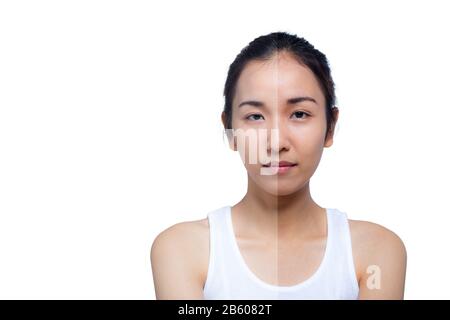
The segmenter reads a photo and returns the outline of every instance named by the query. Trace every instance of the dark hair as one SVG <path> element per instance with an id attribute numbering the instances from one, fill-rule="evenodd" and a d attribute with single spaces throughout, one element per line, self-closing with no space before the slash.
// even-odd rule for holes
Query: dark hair
<path id="1" fill-rule="evenodd" d="M 225 129 L 231 129 L 232 109 L 232 103 L 235 92 L 238 79 L 242 71 L 250 60 L 268 60 L 277 52 L 285 51 L 291 53 L 299 63 L 309 68 L 314 74 L 320 85 L 322 91 L 325 97 L 326 107 L 327 137 L 332 124 L 336 121 L 333 117 L 332 110 L 336 102 L 334 82 L 332 78 L 328 61 L 325 55 L 303 38 L 300 38 L 296 35 L 283 32 L 275 32 L 259 37 L 250 42 L 236 57 L 229 68 L 224 90 L 225 103 L 224 107 L 225 119 Z"/>

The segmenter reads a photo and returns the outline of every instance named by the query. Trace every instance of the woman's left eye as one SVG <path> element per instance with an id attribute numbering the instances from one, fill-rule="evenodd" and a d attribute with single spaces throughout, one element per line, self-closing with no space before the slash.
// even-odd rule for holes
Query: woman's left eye
<path id="1" fill-rule="evenodd" d="M 298 112 L 294 112 L 293 115 L 296 114 L 298 116 L 300 116 L 300 118 L 305 118 L 310 115 L 302 111 L 296 111 Z"/>

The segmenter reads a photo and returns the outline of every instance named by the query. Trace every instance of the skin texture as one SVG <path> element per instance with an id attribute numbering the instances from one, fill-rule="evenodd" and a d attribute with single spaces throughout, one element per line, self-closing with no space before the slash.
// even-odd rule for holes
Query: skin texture
<path id="1" fill-rule="evenodd" d="M 250 163 L 248 144 L 238 148 L 237 137 L 230 138 L 230 148 L 240 154 L 248 176 L 247 194 L 232 209 L 232 219 L 234 232 L 241 254 L 250 270 L 263 281 L 273 285 L 290 286 L 304 281 L 314 274 L 322 261 L 327 238 L 326 211 L 313 200 L 310 193 L 309 182 L 320 162 L 323 150 L 333 145 L 334 124 L 326 135 L 325 99 L 314 74 L 286 52 L 279 52 L 268 61 L 252 61 L 247 64 L 238 80 L 232 110 L 232 129 L 267 129 L 268 137 L 260 147 L 268 159 L 290 161 L 299 164 L 284 175 L 261 175 L 261 163 L 266 161 L 260 158 L 257 163 Z M 203 299 L 203 287 L 207 276 L 209 257 L 209 228 L 207 218 L 199 220 L 182 222 L 174 225 L 161 232 L 153 242 L 150 254 L 156 299 Z M 402 241 L 395 233 L 380 225 L 365 221 L 349 220 L 355 268 L 360 288 L 359 299 L 403 299 L 406 268 L 406 250 Z M 294 104 L 288 103 L 289 98 L 307 95 L 317 102 L 305 101 Z M 381 272 L 380 281 L 373 289 L 374 284 L 371 266 L 377 266 Z M 263 103 L 264 107 L 247 106 L 237 107 L 241 102 L 255 99 Z M 278 129 L 276 144 L 271 141 L 271 129 Z M 334 116 L 338 120 L 338 108 L 333 108 Z M 222 120 L 225 124 L 225 117 L 223 113 Z"/>

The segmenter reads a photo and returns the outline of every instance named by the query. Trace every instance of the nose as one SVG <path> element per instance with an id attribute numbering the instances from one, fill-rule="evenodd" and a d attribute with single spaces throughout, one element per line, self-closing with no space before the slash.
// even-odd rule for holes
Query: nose
<path id="1" fill-rule="evenodd" d="M 268 145 L 267 151 L 271 154 L 279 154 L 290 149 L 289 128 L 278 119 L 277 119 L 272 122 L 273 123 L 270 127 L 268 131 L 267 140 L 267 147 Z"/>

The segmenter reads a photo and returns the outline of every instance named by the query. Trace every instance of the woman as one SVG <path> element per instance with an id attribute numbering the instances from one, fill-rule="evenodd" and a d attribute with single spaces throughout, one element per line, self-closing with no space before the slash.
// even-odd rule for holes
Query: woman
<path id="1" fill-rule="evenodd" d="M 403 299 L 406 268 L 406 249 L 401 239 L 389 229 L 374 223 L 347 219 L 346 213 L 337 209 L 320 207 L 311 197 L 309 182 L 319 164 L 324 147 L 332 147 L 334 131 L 339 112 L 335 104 L 334 84 L 326 56 L 304 39 L 284 32 L 276 32 L 256 38 L 242 50 L 230 67 L 224 90 L 225 104 L 222 119 L 232 150 L 239 151 L 248 175 L 248 186 L 246 195 L 235 205 L 222 207 L 208 213 L 205 219 L 178 223 L 160 233 L 154 241 L 150 251 L 156 299 Z"/>

